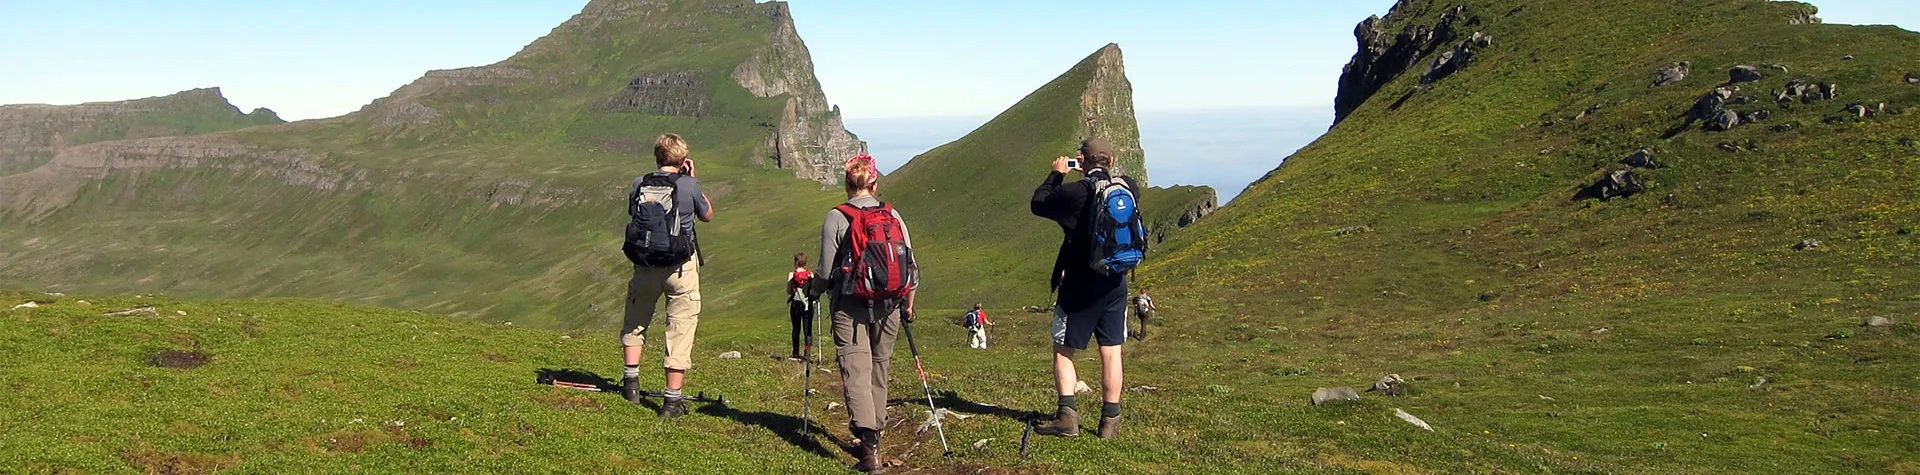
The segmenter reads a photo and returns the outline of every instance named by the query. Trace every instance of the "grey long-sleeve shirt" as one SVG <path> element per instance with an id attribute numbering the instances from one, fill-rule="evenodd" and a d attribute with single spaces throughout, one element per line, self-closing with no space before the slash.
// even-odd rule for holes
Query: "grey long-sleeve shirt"
<path id="1" fill-rule="evenodd" d="M 836 287 L 840 285 L 836 273 L 841 253 L 848 252 L 850 222 L 846 215 L 837 210 L 830 210 L 826 213 L 821 231 L 821 246 L 815 280 L 828 287 Z M 872 196 L 862 195 L 849 199 L 847 203 L 860 208 L 880 206 L 881 202 Z M 910 231 L 896 208 L 893 212 L 895 219 L 900 220 L 903 233 L 909 248 L 913 247 Z M 838 309 L 842 295 L 852 290 L 843 288 L 833 292 L 832 309 Z M 918 286 L 917 274 L 910 285 Z"/>

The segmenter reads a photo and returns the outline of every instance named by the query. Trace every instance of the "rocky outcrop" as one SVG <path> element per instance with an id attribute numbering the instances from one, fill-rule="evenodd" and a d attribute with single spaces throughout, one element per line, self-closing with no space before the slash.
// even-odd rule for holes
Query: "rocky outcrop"
<path id="1" fill-rule="evenodd" d="M 283 123 L 271 110 L 260 108 L 249 114 L 243 114 L 225 99 L 218 88 L 204 88 L 185 91 L 171 95 L 126 101 L 100 102 L 60 106 L 36 104 L 0 106 L 0 175 L 24 172 L 47 162 L 63 148 L 103 141 L 196 134 L 253 126 Z"/>
<path id="2" fill-rule="evenodd" d="M 1122 52 L 1117 44 L 1110 43 L 1083 62 L 1080 67 L 1088 68 L 1091 78 L 1081 96 L 1081 121 L 1077 137 L 1097 137 L 1109 140 L 1114 146 L 1114 170 L 1133 177 L 1142 187 L 1150 184 L 1142 147 L 1139 141 L 1139 128 L 1134 113 L 1130 82 L 1126 76 Z"/>
<path id="3" fill-rule="evenodd" d="M 1391 32 L 1390 26 L 1399 18 L 1394 14 L 1404 6 L 1406 0 L 1401 0 L 1391 9 L 1386 17 L 1372 16 L 1359 23 L 1354 30 L 1359 49 L 1342 71 L 1335 103 L 1335 124 L 1339 123 L 1388 83 L 1403 73 L 1415 67 L 1421 60 L 1438 50 L 1451 47 L 1459 35 L 1457 24 L 1477 23 L 1477 19 L 1465 20 L 1465 8 L 1457 6 L 1444 11 L 1435 25 L 1414 25 L 1401 27 L 1398 33 Z M 1453 61 L 1449 58 L 1430 67 L 1429 72 L 1440 69 L 1457 70 L 1457 65 L 1453 67 L 1445 66 Z"/>
<path id="4" fill-rule="evenodd" d="M 497 65 L 430 71 L 422 77 L 363 107 L 358 113 L 371 117 L 375 126 L 390 131 L 404 129 L 409 126 L 427 124 L 440 115 L 439 111 L 423 103 L 422 99 L 447 88 L 504 85 L 515 81 L 532 79 L 533 74 L 529 69 Z"/>
<path id="5" fill-rule="evenodd" d="M 797 177 L 818 181 L 824 185 L 837 185 L 841 180 L 840 165 L 847 158 L 867 152 L 866 144 L 844 128 L 839 108 L 829 104 L 815 76 L 809 51 L 795 29 L 788 6 L 784 3 L 762 4 L 775 26 L 769 34 L 768 43 L 734 69 L 732 78 L 756 97 L 787 96 L 781 117 L 757 153 L 779 167 L 793 170 Z"/>
<path id="6" fill-rule="evenodd" d="M 30 219 L 35 219 L 72 203 L 84 187 L 111 174 L 135 174 L 154 169 L 217 169 L 233 172 L 236 176 L 265 175 L 294 186 L 326 190 L 340 189 L 357 176 L 322 166 L 315 157 L 303 150 L 270 149 L 241 144 L 228 134 L 185 137 L 166 137 L 106 142 L 63 148 L 49 162 L 26 173 L 0 177 L 0 211 L 21 214 Z"/>
<path id="7" fill-rule="evenodd" d="M 702 117 L 706 108 L 706 95 L 701 83 L 693 73 L 689 72 L 643 74 L 631 80 L 621 92 L 601 105 L 603 111 L 634 112 L 653 115 Z"/>

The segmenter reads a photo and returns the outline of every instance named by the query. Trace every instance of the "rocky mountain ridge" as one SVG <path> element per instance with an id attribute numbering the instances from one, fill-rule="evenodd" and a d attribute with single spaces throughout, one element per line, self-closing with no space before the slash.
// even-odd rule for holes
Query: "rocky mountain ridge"
<path id="1" fill-rule="evenodd" d="M 228 102 L 217 88 L 201 88 L 153 98 L 71 105 L 50 105 L 38 104 L 0 105 L 0 176 L 28 171 L 48 161 L 63 148 L 102 141 L 196 134 L 253 126 L 283 123 L 273 111 L 263 108 L 244 114 Z"/>

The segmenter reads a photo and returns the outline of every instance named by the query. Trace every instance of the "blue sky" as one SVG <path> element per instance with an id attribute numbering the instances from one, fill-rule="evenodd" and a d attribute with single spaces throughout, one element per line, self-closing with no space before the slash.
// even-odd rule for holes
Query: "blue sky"
<path id="1" fill-rule="evenodd" d="M 934 3 L 867 0 L 796 0 L 792 9 L 831 100 L 842 105 L 849 117 L 992 116 L 1108 41 L 1123 45 L 1139 110 L 1316 105 L 1330 104 L 1339 68 L 1353 52 L 1351 29 L 1363 17 L 1384 12 L 1393 1 L 1038 2 L 997 0 Z M 270 107 L 290 119 L 329 117 L 352 111 L 431 70 L 485 64 L 503 59 L 578 11 L 585 1 L 417 0 L 404 2 L 353 0 L 212 1 L 0 0 L 0 66 L 0 103 L 72 103 L 156 96 L 196 87 L 219 86 L 241 108 Z M 1920 28 L 1920 1 L 1829 0 L 1816 2 L 1831 23 L 1894 23 L 1910 29 Z"/>

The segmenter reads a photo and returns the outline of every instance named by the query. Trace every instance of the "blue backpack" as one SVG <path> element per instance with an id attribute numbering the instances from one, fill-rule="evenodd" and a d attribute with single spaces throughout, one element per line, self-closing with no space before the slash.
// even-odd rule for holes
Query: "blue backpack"
<path id="1" fill-rule="evenodd" d="M 977 311 L 969 311 L 965 317 L 965 326 L 968 328 L 974 328 L 980 325 Z"/>
<path id="2" fill-rule="evenodd" d="M 1089 264 L 1094 271 L 1102 275 L 1124 274 L 1134 269 L 1144 259 L 1147 237 L 1141 214 L 1138 209 L 1136 195 L 1123 180 L 1110 177 L 1103 173 L 1089 176 L 1084 180 L 1091 186 L 1089 230 L 1091 235 L 1087 242 L 1091 246 Z"/>

